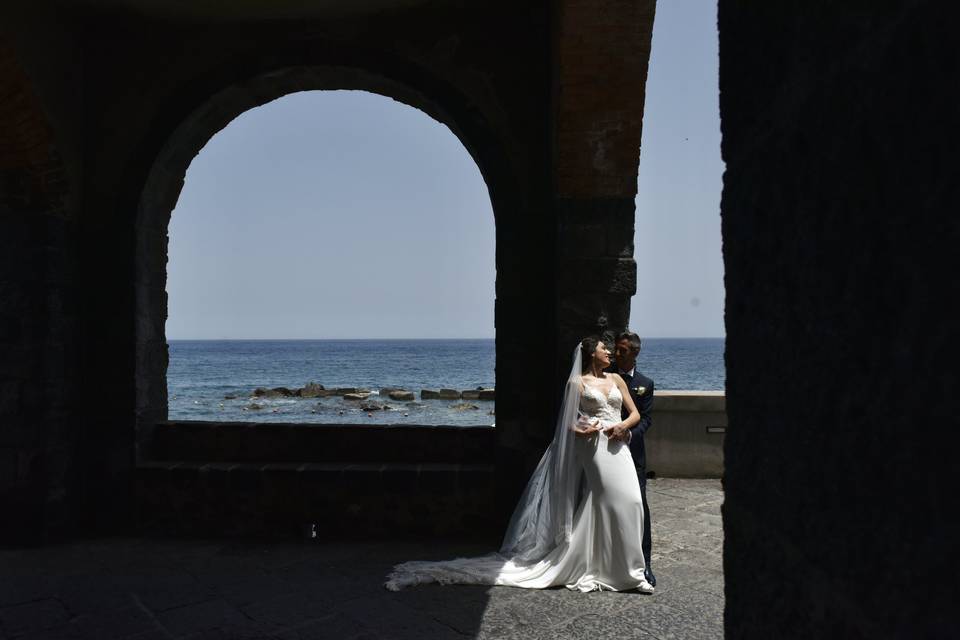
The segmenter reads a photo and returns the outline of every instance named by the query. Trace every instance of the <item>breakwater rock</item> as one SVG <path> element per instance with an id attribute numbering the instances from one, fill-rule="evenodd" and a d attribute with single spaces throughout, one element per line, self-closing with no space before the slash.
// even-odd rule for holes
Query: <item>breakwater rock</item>
<path id="1" fill-rule="evenodd" d="M 495 389 L 491 388 L 478 388 L 478 389 L 459 391 L 451 389 L 441 389 L 437 390 L 425 389 L 421 390 L 421 399 L 425 400 L 430 399 L 453 399 L 476 400 L 495 400 Z"/>
<path id="2" fill-rule="evenodd" d="M 309 382 L 302 388 L 275 387 L 271 388 L 258 387 L 251 392 L 251 398 L 315 398 L 338 397 L 353 401 L 364 401 L 372 394 L 370 389 L 355 387 L 347 387 L 327 388 L 320 384 Z M 491 401 L 495 400 L 495 388 L 481 388 L 461 391 L 447 388 L 436 390 L 423 388 L 420 392 L 421 400 L 437 399 L 442 400 L 472 400 Z M 388 397 L 393 400 L 408 402 L 416 399 L 415 392 L 395 387 L 384 387 L 377 392 L 380 397 Z M 233 399 L 237 396 L 225 396 L 225 399 Z"/>
<path id="3" fill-rule="evenodd" d="M 293 390 L 283 387 L 270 388 L 272 389 L 260 388 L 256 388 L 252 393 L 253 397 L 273 398 L 278 397 L 292 397 L 298 395 L 299 390 Z"/>
<path id="4" fill-rule="evenodd" d="M 264 388 L 258 387 L 251 392 L 251 397 L 258 398 L 276 398 L 280 397 L 289 398 L 295 397 L 310 398 L 320 398 L 336 396 L 345 396 L 351 394 L 370 394 L 372 390 L 358 387 L 341 387 L 329 389 L 320 384 L 310 382 L 301 388 L 290 388 L 284 387 Z M 232 399 L 231 396 L 224 399 Z"/>
<path id="5" fill-rule="evenodd" d="M 318 397 L 326 390 L 324 386 L 309 381 L 300 391 L 300 397 L 309 398 Z"/>

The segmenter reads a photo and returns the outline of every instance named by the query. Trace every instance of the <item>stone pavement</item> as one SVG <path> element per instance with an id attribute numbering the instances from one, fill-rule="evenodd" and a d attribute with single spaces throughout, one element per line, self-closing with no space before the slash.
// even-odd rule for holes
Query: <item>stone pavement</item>
<path id="1" fill-rule="evenodd" d="M 647 487 L 654 525 L 654 566 L 658 579 L 657 592 L 650 597 L 634 593 L 574 593 L 562 588 L 536 591 L 501 587 L 425 586 L 393 594 L 381 588 L 384 577 L 393 563 L 409 559 L 437 559 L 489 551 L 474 544 L 341 542 L 312 544 L 182 540 L 104 539 L 37 548 L 0 550 L 0 640 L 53 638 L 206 639 L 260 638 L 297 639 L 488 638 L 492 639 L 617 638 L 721 638 L 723 609 L 721 490 L 718 480 L 652 479 Z"/>

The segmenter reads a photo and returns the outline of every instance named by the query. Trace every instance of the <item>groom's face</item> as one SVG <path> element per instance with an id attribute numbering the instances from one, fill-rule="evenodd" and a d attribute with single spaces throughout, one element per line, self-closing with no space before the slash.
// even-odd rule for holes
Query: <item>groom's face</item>
<path id="1" fill-rule="evenodd" d="M 617 366 L 623 371 L 628 371 L 634 367 L 639 350 L 634 350 L 630 343 L 627 339 L 623 339 L 616 342 L 615 355 Z"/>

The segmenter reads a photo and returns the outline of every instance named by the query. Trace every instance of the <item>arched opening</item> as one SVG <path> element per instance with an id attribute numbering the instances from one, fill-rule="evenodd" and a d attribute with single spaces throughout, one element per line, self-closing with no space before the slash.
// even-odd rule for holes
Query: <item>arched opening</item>
<path id="1" fill-rule="evenodd" d="M 170 223 L 167 269 L 168 417 L 173 420 L 363 424 L 491 425 L 494 419 L 493 382 L 494 223 L 487 188 L 474 161 L 449 129 L 418 110 L 376 94 L 359 91 L 309 91 L 290 94 L 242 114 L 211 139 L 192 162 Z"/>
<path id="2" fill-rule="evenodd" d="M 168 402 L 166 374 L 169 360 L 165 331 L 168 304 L 166 291 L 168 239 L 167 233 L 171 215 L 181 192 L 187 169 L 197 154 L 212 137 L 242 113 L 285 95 L 299 91 L 340 89 L 364 91 L 389 98 L 418 109 L 449 128 L 474 160 L 488 188 L 493 215 L 507 223 L 495 225 L 496 244 L 506 237 L 509 245 L 515 217 L 497 215 L 502 210 L 519 210 L 509 162 L 505 160 L 483 120 L 473 111 L 460 112 L 455 101 L 444 98 L 445 109 L 419 91 L 374 73 L 347 68 L 310 66 L 289 68 L 258 76 L 244 83 L 219 92 L 197 109 L 170 135 L 153 164 L 141 195 L 136 226 L 136 309 L 136 395 L 138 456 L 143 457 L 157 426 L 168 418 Z M 512 323 L 505 328 L 497 327 L 497 342 L 521 343 L 527 340 L 522 325 Z M 515 301 L 496 305 L 496 314 L 509 313 Z M 505 283 L 498 264 L 497 292 L 505 285 L 516 288 L 517 284 Z M 505 256 L 498 250 L 497 263 Z"/>

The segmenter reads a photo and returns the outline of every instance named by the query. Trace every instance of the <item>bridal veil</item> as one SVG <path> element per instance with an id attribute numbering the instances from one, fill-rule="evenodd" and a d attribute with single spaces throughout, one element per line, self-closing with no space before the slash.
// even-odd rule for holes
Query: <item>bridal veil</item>
<path id="1" fill-rule="evenodd" d="M 511 517 L 499 552 L 484 556 L 441 561 L 412 561 L 397 565 L 388 577 L 385 587 L 393 590 L 428 582 L 447 584 L 495 584 L 499 573 L 507 566 L 526 566 L 536 564 L 558 547 L 570 542 L 580 480 L 579 469 L 576 462 L 574 426 L 578 418 L 580 404 L 582 364 L 581 344 L 575 350 L 552 440 L 528 482 Z"/>

